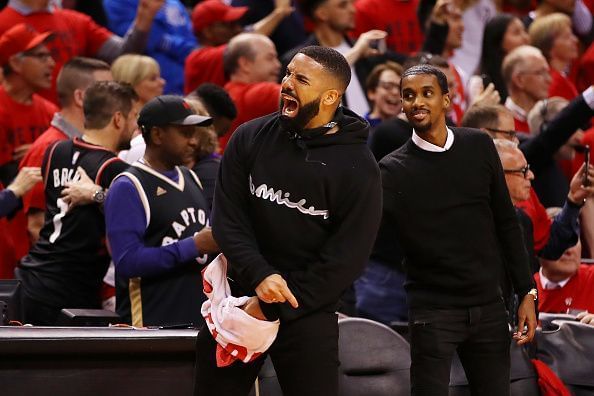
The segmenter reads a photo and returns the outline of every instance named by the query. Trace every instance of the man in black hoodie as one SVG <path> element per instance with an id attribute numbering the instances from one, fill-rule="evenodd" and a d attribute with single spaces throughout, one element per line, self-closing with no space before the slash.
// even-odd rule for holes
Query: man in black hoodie
<path id="1" fill-rule="evenodd" d="M 280 111 L 244 124 L 237 129 L 226 148 L 218 177 L 213 208 L 213 235 L 229 262 L 229 275 L 234 295 L 257 295 L 243 308 L 252 316 L 262 319 L 280 319 L 280 331 L 269 351 L 284 395 L 334 396 L 338 393 L 338 332 L 335 308 L 341 294 L 361 272 L 371 250 L 381 217 L 381 191 L 379 169 L 366 145 L 368 123 L 339 104 L 350 79 L 350 68 L 342 55 L 330 48 L 313 46 L 301 49 L 288 66 L 282 86 Z M 263 356 L 248 364 L 237 362 L 225 368 L 217 368 L 215 361 L 215 342 L 208 331 L 201 331 L 198 337 L 195 393 L 199 395 L 244 395 L 248 393 L 264 360 Z"/>
<path id="2" fill-rule="evenodd" d="M 509 395 L 510 365 L 510 337 L 505 308 L 500 289 L 500 275 L 505 265 L 520 301 L 518 313 L 518 331 L 513 335 L 520 345 L 532 340 L 536 326 L 535 303 L 536 292 L 530 273 L 520 227 L 507 189 L 503 170 L 491 138 L 483 132 L 466 128 L 447 128 L 444 115 L 450 102 L 446 77 L 440 70 L 428 65 L 412 66 L 402 74 L 401 89 L 404 112 L 414 129 L 411 139 L 403 146 L 380 160 L 384 196 L 383 216 L 380 234 L 391 229 L 403 249 L 405 260 L 403 264 L 407 279 L 405 284 L 410 308 L 409 317 L 411 348 L 411 379 L 413 395 L 447 395 L 452 355 L 457 351 L 466 372 L 473 395 Z"/>

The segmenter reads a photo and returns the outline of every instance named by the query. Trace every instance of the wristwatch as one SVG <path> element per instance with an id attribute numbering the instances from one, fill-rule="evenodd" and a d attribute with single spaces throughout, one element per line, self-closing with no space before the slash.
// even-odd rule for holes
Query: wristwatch
<path id="1" fill-rule="evenodd" d="M 100 188 L 94 192 L 92 196 L 93 203 L 94 202 L 100 204 L 104 203 L 106 195 L 105 192 L 106 191 L 102 188 Z"/>
<path id="2" fill-rule="evenodd" d="M 534 288 L 529 291 L 528 291 L 527 295 L 532 295 L 534 299 L 535 300 L 537 300 L 538 296 L 538 294 L 537 289 Z"/>

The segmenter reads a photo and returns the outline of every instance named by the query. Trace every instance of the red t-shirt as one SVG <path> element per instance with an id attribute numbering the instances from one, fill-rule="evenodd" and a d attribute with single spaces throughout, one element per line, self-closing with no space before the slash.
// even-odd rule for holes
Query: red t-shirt
<path id="1" fill-rule="evenodd" d="M 540 251 L 545 246 L 548 241 L 551 227 L 551 222 L 544 207 L 541 203 L 533 188 L 530 189 L 530 197 L 528 200 L 516 203 L 516 206 L 524 210 L 524 212 L 528 215 L 532 222 L 533 228 L 533 235 L 535 251 Z"/>
<path id="2" fill-rule="evenodd" d="M 44 155 L 48 147 L 55 142 L 59 140 L 68 140 L 68 136 L 54 126 L 50 126 L 33 144 L 23 159 L 21 160 L 20 167 L 41 167 Z M 23 197 L 23 209 L 26 214 L 31 207 L 45 211 L 45 194 L 43 182 L 39 182 L 26 194 Z"/>
<path id="3" fill-rule="evenodd" d="M 589 86 L 594 85 L 594 43 L 592 43 L 587 50 L 581 57 L 578 64 L 577 71 L 576 82 L 577 88 L 581 91 L 583 91 L 589 87 Z"/>
<path id="4" fill-rule="evenodd" d="M 10 6 L 6 6 L 0 13 L 0 35 L 16 24 L 21 23 L 29 24 L 39 32 L 53 31 L 57 36 L 47 44 L 56 63 L 53 74 L 53 82 L 51 90 L 42 92 L 41 95 L 57 104 L 56 86 L 55 84 L 56 78 L 64 63 L 76 56 L 94 56 L 102 46 L 113 34 L 109 31 L 95 23 L 89 16 L 76 11 L 56 8 L 53 12 L 41 11 L 26 15 L 21 14 Z"/>
<path id="5" fill-rule="evenodd" d="M 551 67 L 550 73 L 552 80 L 551 84 L 549 88 L 549 97 L 561 97 L 566 99 L 570 101 L 575 98 L 578 94 L 577 90 L 574 84 L 566 77 L 558 71 L 552 68 Z"/>
<path id="6" fill-rule="evenodd" d="M 590 312 L 594 312 L 594 265 L 587 265 L 581 264 L 577 273 L 570 279 L 564 287 L 555 289 L 543 289 L 539 273 L 533 274 L 537 285 L 539 298 L 539 311 L 549 313 L 566 313 L 568 309 L 588 310 Z"/>
<path id="7" fill-rule="evenodd" d="M 10 231 L 7 219 L 0 219 L 0 279 L 14 279 L 14 270 L 17 260 L 14 243 Z M 1 182 L 0 184 L 0 190 L 4 188 Z"/>
<path id="8" fill-rule="evenodd" d="M 230 128 L 228 133 L 219 138 L 220 150 L 224 151 L 226 145 L 232 134 L 239 125 L 256 118 L 278 111 L 279 107 L 280 93 L 280 84 L 269 82 L 249 83 L 235 82 L 231 81 L 226 84 L 224 88 L 228 92 L 234 103 L 237 109 L 237 116 Z"/>
<path id="9" fill-rule="evenodd" d="M 208 82 L 216 84 L 223 87 L 227 81 L 224 75 L 223 66 L 223 54 L 227 45 L 225 44 L 217 47 L 205 47 L 192 51 L 186 59 L 184 73 L 184 93 L 188 94 L 202 84 Z"/>
<path id="10" fill-rule="evenodd" d="M 363 33 L 373 29 L 379 29 L 388 32 L 386 40 L 387 47 L 392 50 L 404 54 L 412 54 L 418 51 L 422 46 L 424 39 L 416 12 L 419 5 L 419 0 L 356 0 L 355 5 L 356 11 L 354 36 L 357 37 Z"/>
<path id="11" fill-rule="evenodd" d="M 514 116 L 514 125 L 515 131 L 520 132 L 526 133 L 530 133 L 530 128 L 528 123 L 526 120 L 522 120 Z"/>
<path id="12" fill-rule="evenodd" d="M 54 114 L 58 109 L 55 105 L 39 96 L 34 93 L 31 104 L 27 105 L 14 101 L 0 85 L 0 166 L 12 161 L 15 148 L 25 144 L 32 144 L 49 126 Z"/>

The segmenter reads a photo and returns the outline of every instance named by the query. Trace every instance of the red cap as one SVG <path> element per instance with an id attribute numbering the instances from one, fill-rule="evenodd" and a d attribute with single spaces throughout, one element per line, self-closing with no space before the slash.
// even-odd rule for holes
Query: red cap
<path id="1" fill-rule="evenodd" d="M 248 7 L 232 7 L 225 4 L 219 0 L 204 0 L 195 6 L 192 13 L 192 20 L 194 31 L 195 33 L 200 32 L 206 27 L 215 22 L 231 22 L 239 20 L 248 10 Z"/>
<path id="2" fill-rule="evenodd" d="M 53 33 L 52 32 L 40 33 L 28 24 L 20 23 L 5 32 L 0 38 L 0 65 L 4 65 L 7 63 L 11 56 L 34 48 L 45 42 Z"/>

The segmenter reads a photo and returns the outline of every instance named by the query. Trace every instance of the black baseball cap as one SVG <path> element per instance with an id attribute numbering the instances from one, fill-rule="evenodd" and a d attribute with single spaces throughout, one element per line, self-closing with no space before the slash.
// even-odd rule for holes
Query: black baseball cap
<path id="1" fill-rule="evenodd" d="M 196 114 L 190 105 L 182 97 L 173 95 L 162 95 L 154 98 L 147 102 L 140 111 L 138 120 L 137 122 L 139 126 L 154 127 L 152 126 L 181 125 L 208 126 L 212 124 L 212 118 L 207 116 L 201 116 Z"/>

